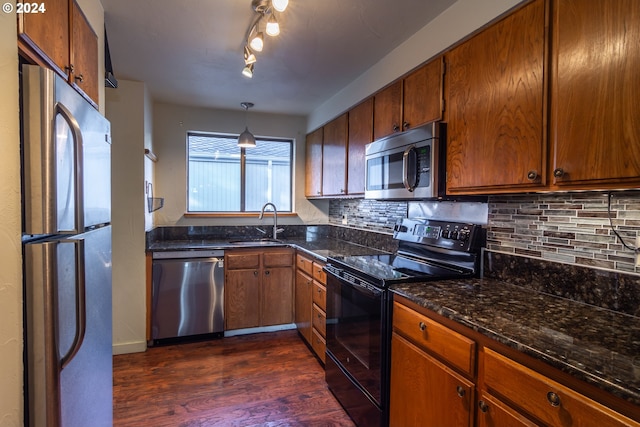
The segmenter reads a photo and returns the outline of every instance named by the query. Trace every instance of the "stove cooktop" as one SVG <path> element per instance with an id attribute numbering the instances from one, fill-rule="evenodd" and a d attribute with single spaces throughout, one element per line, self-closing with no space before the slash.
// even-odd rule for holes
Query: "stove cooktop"
<path id="1" fill-rule="evenodd" d="M 341 269 L 350 275 L 374 282 L 381 287 L 386 287 L 393 282 L 423 281 L 472 276 L 477 270 L 477 261 L 479 226 L 475 225 L 439 221 L 404 219 L 395 226 L 394 238 L 400 240 L 399 251 L 394 254 L 377 254 L 353 256 L 338 256 L 328 258 L 329 269 L 339 274 Z"/>
<path id="2" fill-rule="evenodd" d="M 434 277 L 445 277 L 458 276 L 462 273 L 459 269 L 448 268 L 417 261 L 403 256 L 392 254 L 381 254 L 377 255 L 347 256 L 331 258 L 331 260 L 354 273 L 359 273 L 381 281 L 408 280 L 417 278 Z"/>

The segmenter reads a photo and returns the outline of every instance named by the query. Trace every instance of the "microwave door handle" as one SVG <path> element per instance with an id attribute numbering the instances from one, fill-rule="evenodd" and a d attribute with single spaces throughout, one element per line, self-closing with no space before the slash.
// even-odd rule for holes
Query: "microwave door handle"
<path id="1" fill-rule="evenodd" d="M 415 153 L 415 146 L 411 145 L 404 150 L 403 157 L 403 185 L 408 191 L 413 192 L 417 186 L 416 171 L 416 163 L 417 161 Z M 410 180 L 409 174 L 413 174 Z"/>

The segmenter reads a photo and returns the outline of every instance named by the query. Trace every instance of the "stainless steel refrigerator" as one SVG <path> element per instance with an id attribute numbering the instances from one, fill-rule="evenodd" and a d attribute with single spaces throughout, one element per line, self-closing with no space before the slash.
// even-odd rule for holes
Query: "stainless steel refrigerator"
<path id="1" fill-rule="evenodd" d="M 113 426 L 112 385 L 111 203 L 111 146 L 109 122 L 54 72 L 36 66 L 24 65 L 21 76 L 22 106 L 23 234 L 25 317 L 25 407 L 25 424 L 38 427 Z"/>

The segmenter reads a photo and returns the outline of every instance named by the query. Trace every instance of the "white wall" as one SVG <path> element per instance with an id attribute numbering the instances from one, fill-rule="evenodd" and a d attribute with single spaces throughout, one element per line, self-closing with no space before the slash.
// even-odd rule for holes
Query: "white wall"
<path id="1" fill-rule="evenodd" d="M 22 353 L 23 349 L 22 324 L 22 277 L 21 254 L 21 228 L 19 110 L 17 36 L 15 14 L 0 13 L 0 79 L 2 86 L 0 93 L 0 177 L 0 263 L 0 426 L 21 426 L 23 421 L 23 372 Z"/>
<path id="2" fill-rule="evenodd" d="M 197 131 L 231 133 L 239 134 L 244 130 L 246 121 L 251 132 L 257 136 L 265 136 L 291 138 L 295 140 L 294 206 L 299 218 L 283 217 L 278 218 L 280 224 L 323 223 L 328 222 L 328 201 L 310 202 L 304 196 L 304 174 L 306 121 L 304 117 L 261 113 L 238 111 L 207 109 L 158 103 L 154 105 L 154 150 L 159 159 L 156 165 L 154 191 L 158 197 L 164 197 L 164 207 L 155 213 L 155 225 L 220 225 L 259 224 L 257 217 L 239 218 L 186 218 L 182 216 L 186 211 L 186 131 Z"/>
<path id="3" fill-rule="evenodd" d="M 308 119 L 307 132 L 314 130 L 353 106 L 414 68 L 443 51 L 498 16 L 524 0 L 459 0 L 435 19 L 338 93 L 326 101 L 310 114 Z"/>
<path id="4" fill-rule="evenodd" d="M 113 348 L 114 354 L 142 351 L 146 349 L 145 228 L 146 217 L 145 212 L 145 121 L 146 87 L 144 83 L 123 80 L 119 80 L 119 88 L 106 91 L 106 117 L 110 120 L 112 127 L 112 222 L 113 228 L 112 245 L 113 309 Z"/>

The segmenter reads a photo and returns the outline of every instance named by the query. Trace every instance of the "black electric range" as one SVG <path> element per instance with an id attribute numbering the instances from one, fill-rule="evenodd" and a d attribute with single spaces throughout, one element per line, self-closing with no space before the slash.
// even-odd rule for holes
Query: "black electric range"
<path id="1" fill-rule="evenodd" d="M 394 227 L 394 239 L 399 240 L 398 252 L 391 254 L 378 254 L 351 256 L 336 256 L 327 258 L 327 270 L 352 282 L 356 279 L 364 280 L 375 286 L 385 289 L 393 283 L 437 280 L 450 278 L 469 277 L 477 275 L 479 267 L 480 249 L 484 243 L 484 230 L 480 225 L 454 222 L 423 219 L 403 219 Z"/>
<path id="2" fill-rule="evenodd" d="M 404 219 L 395 226 L 393 237 L 399 241 L 397 253 L 329 257 L 325 266 L 327 274 L 326 337 L 326 354 L 325 377 L 329 388 L 358 426 L 386 427 L 388 420 L 391 320 L 391 301 L 389 288 L 393 283 L 424 281 L 476 276 L 479 270 L 480 248 L 484 240 L 481 225 L 422 219 Z"/>

